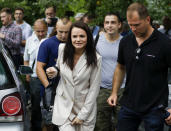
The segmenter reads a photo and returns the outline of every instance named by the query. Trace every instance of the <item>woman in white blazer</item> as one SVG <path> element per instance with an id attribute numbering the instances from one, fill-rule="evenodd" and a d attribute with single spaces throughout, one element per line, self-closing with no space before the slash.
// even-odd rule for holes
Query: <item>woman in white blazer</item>
<path id="1" fill-rule="evenodd" d="M 90 30 L 86 24 L 82 22 L 77 22 L 72 25 L 70 31 L 69 30 L 68 40 L 66 44 L 60 44 L 58 58 L 56 66 L 59 69 L 61 78 L 57 88 L 53 111 L 52 122 L 56 125 L 58 125 L 60 131 L 93 131 L 94 129 L 96 118 L 96 99 L 98 95 L 100 87 L 101 75 L 101 56 L 97 54 L 95 48 L 93 38 Z M 49 67 L 46 72 L 50 79 L 57 74 L 57 70 L 53 67 Z"/>

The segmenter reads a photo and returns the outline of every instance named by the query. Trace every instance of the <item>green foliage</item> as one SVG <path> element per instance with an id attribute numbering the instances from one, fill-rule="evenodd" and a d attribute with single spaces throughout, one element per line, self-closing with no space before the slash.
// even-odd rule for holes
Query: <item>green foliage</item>
<path id="1" fill-rule="evenodd" d="M 140 2 L 144 4 L 146 4 L 146 1 L 144 0 L 126 0 L 128 1 L 122 0 L 94 0 L 94 1 L 96 5 L 96 7 L 93 7 L 91 10 L 91 6 L 89 6 L 89 11 L 91 11 L 91 12 L 96 14 L 95 24 L 96 22 L 98 25 L 102 25 L 103 23 L 104 18 L 105 14 L 109 13 L 110 12 L 118 12 L 123 20 L 126 20 L 126 10 L 129 5 L 134 2 Z M 92 10 L 93 8 L 95 10 Z M 88 0 L 90 1 L 92 0 Z"/>
<path id="2" fill-rule="evenodd" d="M 25 11 L 25 18 L 24 18 L 28 23 L 33 24 L 34 21 L 39 18 L 43 18 L 44 16 L 45 6 L 48 4 L 57 6 L 57 10 L 56 14 L 59 18 L 64 16 L 66 11 L 73 11 L 75 14 L 79 12 L 84 12 L 82 13 L 89 12 L 97 17 L 93 23 L 99 25 L 103 23 L 104 15 L 109 12 L 119 12 L 121 16 L 125 21 L 126 19 L 126 10 L 129 5 L 133 2 L 140 2 L 146 5 L 149 10 L 151 17 L 156 20 L 161 20 L 162 16 L 167 15 L 171 16 L 171 4 L 170 0 L 0 0 L 0 8 L 8 7 L 12 9 L 13 10 L 17 7 L 22 7 Z"/>
<path id="3" fill-rule="evenodd" d="M 86 6 L 86 1 L 84 0 L 69 0 L 68 5 L 69 9 L 75 12 L 75 13 L 82 12 L 86 12 L 86 8 L 85 4 Z"/>
<path id="4" fill-rule="evenodd" d="M 151 1 L 151 2 L 148 7 L 151 17 L 155 20 L 158 20 L 161 24 L 162 22 L 162 17 L 165 16 L 169 16 L 171 19 L 171 1 L 169 0 L 155 0 Z"/>
<path id="5" fill-rule="evenodd" d="M 29 2 L 25 0 L 26 1 L 16 0 L 1 0 L 0 3 L 0 7 L 1 9 L 5 7 L 11 8 L 14 13 L 15 8 L 20 7 L 22 7 L 23 8 L 25 12 L 24 15 L 25 13 L 25 18 L 24 18 L 28 23 L 32 24 L 37 17 L 36 17 L 37 15 L 41 16 L 39 15 L 39 7 L 34 2 L 30 4 Z M 34 12 L 38 12 L 38 13 L 36 13 Z M 34 11 L 33 10 L 34 8 Z"/>

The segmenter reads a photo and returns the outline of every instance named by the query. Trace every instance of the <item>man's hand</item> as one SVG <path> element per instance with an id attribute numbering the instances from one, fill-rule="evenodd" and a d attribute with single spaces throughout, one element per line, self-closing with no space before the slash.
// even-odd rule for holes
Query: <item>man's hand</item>
<path id="1" fill-rule="evenodd" d="M 171 125 L 171 108 L 167 110 L 170 114 L 168 118 L 166 119 L 165 120 L 168 125 Z"/>
<path id="2" fill-rule="evenodd" d="M 117 95 L 113 94 L 111 94 L 111 95 L 108 99 L 107 101 L 110 106 L 116 106 L 117 100 Z"/>
<path id="3" fill-rule="evenodd" d="M 0 38 L 4 39 L 5 37 L 5 35 L 1 33 L 0 34 Z"/>
<path id="4" fill-rule="evenodd" d="M 47 24 L 51 24 L 51 22 L 52 22 L 50 18 L 46 18 L 45 20 Z"/>
<path id="5" fill-rule="evenodd" d="M 81 125 L 83 122 L 83 120 L 81 120 L 76 117 L 77 118 L 74 118 L 73 122 L 72 120 L 72 125 Z"/>
<path id="6" fill-rule="evenodd" d="M 46 73 L 49 79 L 51 79 L 57 76 L 58 71 L 53 67 L 50 67 L 46 69 Z"/>

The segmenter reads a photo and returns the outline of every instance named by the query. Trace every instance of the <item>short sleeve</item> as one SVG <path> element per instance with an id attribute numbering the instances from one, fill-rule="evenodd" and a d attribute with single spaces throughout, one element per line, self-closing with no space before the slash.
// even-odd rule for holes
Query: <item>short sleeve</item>
<path id="1" fill-rule="evenodd" d="M 117 62 L 123 65 L 125 65 L 124 58 L 124 51 L 123 46 L 124 48 L 124 40 L 122 38 L 119 44 L 118 57 Z"/>
<path id="2" fill-rule="evenodd" d="M 171 41 L 169 38 L 166 42 L 165 46 L 163 46 L 163 51 L 165 55 L 165 59 L 168 66 L 169 67 L 171 67 Z"/>
<path id="3" fill-rule="evenodd" d="M 28 25 L 24 33 L 25 33 L 25 40 L 29 37 L 31 36 L 32 32 L 31 26 Z"/>
<path id="4" fill-rule="evenodd" d="M 48 57 L 49 52 L 48 54 L 48 49 L 47 45 L 46 40 L 42 42 L 39 48 L 37 59 L 37 61 L 44 63 L 47 63 Z"/>

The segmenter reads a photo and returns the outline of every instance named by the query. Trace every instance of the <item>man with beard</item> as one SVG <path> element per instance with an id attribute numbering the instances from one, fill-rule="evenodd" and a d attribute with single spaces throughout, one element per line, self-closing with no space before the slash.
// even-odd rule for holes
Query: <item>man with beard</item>
<path id="1" fill-rule="evenodd" d="M 3 26 L 1 27 L 0 32 L 0 42 L 1 40 L 4 44 L 9 50 L 12 58 L 17 69 L 18 69 L 19 65 L 21 64 L 20 61 L 21 63 L 20 50 L 20 46 L 22 39 L 22 31 L 20 27 L 14 24 L 13 20 L 12 19 L 12 12 L 10 8 L 3 8 L 0 12 L 1 21 Z"/>
<path id="2" fill-rule="evenodd" d="M 126 72 L 127 78 L 125 88 L 121 102 L 121 108 L 118 119 L 117 131 L 137 131 L 142 120 L 146 131 L 163 131 L 164 121 L 171 126 L 171 116 L 166 110 L 168 102 L 168 67 L 171 67 L 171 42 L 169 38 L 152 27 L 150 23 L 150 17 L 147 10 L 145 6 L 137 2 L 130 5 L 127 10 L 127 20 L 130 27 L 133 33 L 126 36 L 122 39 L 120 43 L 117 62 L 118 62 L 115 71 L 113 81 L 113 86 L 112 93 L 108 100 L 109 105 L 116 106 L 117 100 L 117 93 Z M 171 108 L 167 110 L 171 113 Z"/>

